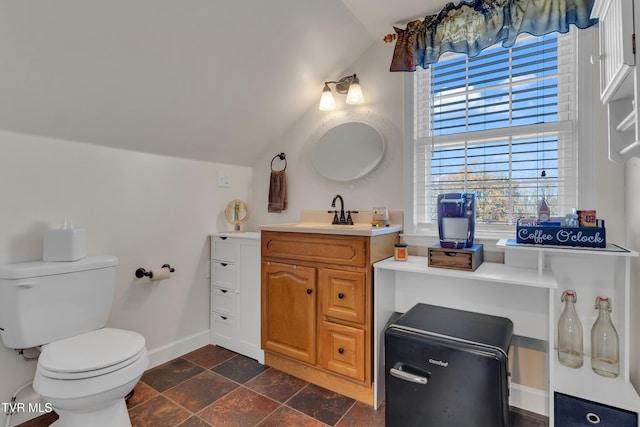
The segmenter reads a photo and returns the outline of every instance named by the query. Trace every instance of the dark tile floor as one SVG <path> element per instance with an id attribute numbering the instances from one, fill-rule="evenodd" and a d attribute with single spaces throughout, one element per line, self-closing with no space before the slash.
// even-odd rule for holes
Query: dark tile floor
<path id="1" fill-rule="evenodd" d="M 209 345 L 149 370 L 143 376 L 128 404 L 132 427 L 271 427 L 292 426 L 299 427 L 334 426 L 338 427 L 355 426 L 369 427 L 384 426 L 384 405 L 376 411 L 370 406 L 327 390 L 258 363 L 253 360 L 220 347 Z M 538 427 L 547 426 L 546 418 L 514 409 L 512 416 L 512 427 Z M 22 424 L 21 427 L 47 427 L 58 417 L 54 414 L 50 414 Z"/>

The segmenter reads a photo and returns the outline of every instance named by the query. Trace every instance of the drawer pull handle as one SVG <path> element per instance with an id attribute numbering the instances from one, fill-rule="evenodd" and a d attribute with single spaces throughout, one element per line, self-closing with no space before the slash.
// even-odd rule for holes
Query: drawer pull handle
<path id="1" fill-rule="evenodd" d="M 311 295 L 313 291 L 312 289 L 308 288 L 306 291 L 307 294 Z"/>
<path id="2" fill-rule="evenodd" d="M 343 294 L 345 293 L 339 293 L 338 296 L 339 299 L 343 299 L 345 295 Z"/>
<path id="3" fill-rule="evenodd" d="M 599 416 L 596 414 L 591 412 L 586 414 L 586 420 L 591 424 L 600 424 L 601 420 Z"/>
<path id="4" fill-rule="evenodd" d="M 225 240 L 229 237 L 226 236 L 220 236 L 220 239 Z"/>
<path id="5" fill-rule="evenodd" d="M 222 289 L 219 291 L 225 294 L 229 291 L 226 291 L 228 290 Z"/>
<path id="6" fill-rule="evenodd" d="M 226 263 L 221 263 L 221 266 L 225 267 L 229 264 Z"/>
<path id="7" fill-rule="evenodd" d="M 338 351 L 338 353 L 342 355 L 343 353 L 344 355 L 344 350 L 343 348 L 339 348 Z"/>
<path id="8" fill-rule="evenodd" d="M 225 320 L 229 319 L 225 316 L 221 316 L 223 315 L 219 316 L 224 320 Z"/>
<path id="9" fill-rule="evenodd" d="M 427 375 L 420 375 L 408 371 L 403 369 L 403 365 L 400 363 L 396 363 L 396 365 L 389 371 L 391 375 L 402 380 L 422 385 L 426 385 L 428 383 L 429 373 L 424 373 Z"/>

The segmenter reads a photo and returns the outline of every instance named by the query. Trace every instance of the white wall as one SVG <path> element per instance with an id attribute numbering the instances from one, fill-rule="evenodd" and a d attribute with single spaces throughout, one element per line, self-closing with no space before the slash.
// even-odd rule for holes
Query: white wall
<path id="1" fill-rule="evenodd" d="M 640 158 L 630 159 L 626 164 L 625 185 L 625 193 L 626 207 L 625 212 L 627 236 L 626 245 L 633 250 L 640 252 L 640 199 L 638 196 L 640 193 Z M 631 292 L 631 324 L 630 333 L 632 338 L 631 355 L 632 364 L 630 365 L 632 383 L 636 386 L 636 390 L 640 391 L 640 290 L 638 286 L 640 282 L 640 257 L 636 257 L 632 259 L 631 277 L 632 281 Z"/>
<path id="2" fill-rule="evenodd" d="M 58 227 L 63 216 L 72 219 L 75 226 L 88 229 L 88 255 L 114 255 L 119 258 L 115 296 L 109 326 L 138 331 L 145 336 L 153 365 L 179 355 L 208 340 L 209 318 L 209 257 L 208 234 L 230 229 L 222 214 L 226 203 L 235 198 L 248 199 L 250 195 L 251 168 L 188 160 L 25 135 L 0 132 L 0 196 L 0 264 L 42 259 L 42 239 L 45 230 Z M 0 402 L 9 402 L 13 392 L 33 377 L 35 363 L 20 360 L 14 351 L 0 346 Z M 134 272 L 138 267 L 155 268 L 170 263 L 176 270 L 169 280 L 152 283 L 146 279 L 135 279 Z M 232 185 L 228 188 L 216 187 L 217 170 L 229 171 Z"/>
<path id="3" fill-rule="evenodd" d="M 392 210 L 403 210 L 403 182 L 402 109 L 403 73 L 392 73 L 388 72 L 393 45 L 381 42 L 373 44 L 365 54 L 347 69 L 327 76 L 326 80 L 335 80 L 354 73 L 358 75 L 366 101 L 363 107 L 344 104 L 345 96 L 333 93 L 339 108 L 332 112 L 319 111 L 316 103 L 253 166 L 253 197 L 251 201 L 253 227 L 260 224 L 298 222 L 302 211 L 321 211 L 329 209 L 333 197 L 338 193 L 344 197 L 345 209 L 368 211 L 374 206 L 387 206 Z M 311 161 L 311 151 L 315 143 L 325 131 L 339 123 L 350 120 L 368 122 L 380 130 L 386 142 L 386 153 L 381 165 L 371 174 L 353 183 L 337 183 L 322 177 L 316 172 Z M 289 209 L 281 213 L 267 213 L 269 178 L 271 159 L 280 152 L 285 152 L 287 159 L 287 177 Z M 283 164 L 276 158 L 274 170 Z M 320 85 L 317 90 L 318 103 L 322 89 Z"/>

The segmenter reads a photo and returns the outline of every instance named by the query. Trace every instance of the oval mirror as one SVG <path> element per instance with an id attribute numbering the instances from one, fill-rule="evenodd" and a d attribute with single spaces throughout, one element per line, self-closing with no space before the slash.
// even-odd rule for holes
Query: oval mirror
<path id="1" fill-rule="evenodd" d="M 314 166 L 320 175 L 334 181 L 344 182 L 351 181 L 364 177 L 373 171 L 382 161 L 385 149 L 385 145 L 382 134 L 375 128 L 367 123 L 357 122 L 346 122 L 333 127 L 320 137 L 313 150 L 312 158 Z"/>
<path id="2" fill-rule="evenodd" d="M 241 200 L 236 199 L 229 202 L 226 207 L 225 212 L 225 216 L 228 222 L 234 225 L 234 232 L 240 232 L 240 225 L 248 221 L 250 213 L 247 203 Z"/>

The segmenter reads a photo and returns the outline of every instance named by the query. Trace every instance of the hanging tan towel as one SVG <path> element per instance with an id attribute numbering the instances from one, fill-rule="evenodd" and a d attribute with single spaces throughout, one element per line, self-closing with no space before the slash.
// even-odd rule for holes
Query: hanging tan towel
<path id="1" fill-rule="evenodd" d="M 268 212 L 273 213 L 280 213 L 287 209 L 287 194 L 285 170 L 275 171 L 271 170 L 268 202 Z"/>

